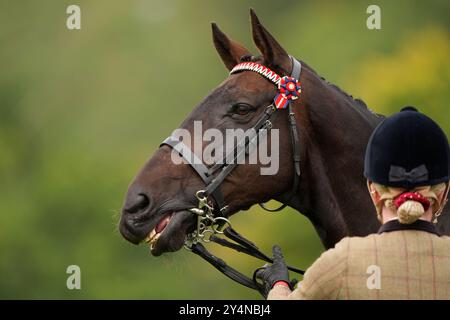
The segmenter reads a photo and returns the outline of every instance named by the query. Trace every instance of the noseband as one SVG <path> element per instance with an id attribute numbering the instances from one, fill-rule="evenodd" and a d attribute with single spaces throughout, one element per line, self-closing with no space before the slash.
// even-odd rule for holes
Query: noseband
<path id="1" fill-rule="evenodd" d="M 240 235 L 232 228 L 228 219 L 229 207 L 224 200 L 220 187 L 224 180 L 238 165 L 237 159 L 249 154 L 250 145 L 256 145 L 258 136 L 271 130 L 273 121 L 280 109 L 288 109 L 288 118 L 291 140 L 294 169 L 294 178 L 291 191 L 288 200 L 276 209 L 267 209 L 264 204 L 258 204 L 264 209 L 271 212 L 275 212 L 284 209 L 297 192 L 300 178 L 300 144 L 295 117 L 292 107 L 292 102 L 298 98 L 301 92 L 300 81 L 301 63 L 291 56 L 292 70 L 290 76 L 282 77 L 267 67 L 255 62 L 243 62 L 237 65 L 231 70 L 230 74 L 246 71 L 256 72 L 276 85 L 278 89 L 273 101 L 264 111 L 253 127 L 246 139 L 237 144 L 233 150 L 225 155 L 224 159 L 209 167 L 204 164 L 191 149 L 175 136 L 170 136 L 162 142 L 161 146 L 166 145 L 174 150 L 194 169 L 205 184 L 205 188 L 195 193 L 198 201 L 198 206 L 189 210 L 198 217 L 196 230 L 186 236 L 185 248 L 199 255 L 210 263 L 220 271 L 232 279 L 248 287 L 261 291 L 261 286 L 254 277 L 250 279 L 229 266 L 222 260 L 209 253 L 201 243 L 214 242 L 226 247 L 236 250 L 268 262 L 273 262 L 271 258 L 262 253 L 254 244 Z M 300 274 L 305 273 L 301 270 L 290 266 L 289 269 Z M 217 236 L 223 235 L 234 241 L 233 243 Z M 211 197 L 215 202 L 208 201 Z"/>

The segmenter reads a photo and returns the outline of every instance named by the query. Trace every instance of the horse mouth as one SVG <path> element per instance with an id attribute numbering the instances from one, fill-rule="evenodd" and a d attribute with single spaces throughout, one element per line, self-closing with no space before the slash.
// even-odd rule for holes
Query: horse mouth
<path id="1" fill-rule="evenodd" d="M 170 212 L 163 216 L 153 229 L 149 232 L 144 240 L 144 242 L 148 244 L 150 248 L 150 253 L 154 256 L 158 256 L 165 252 L 172 252 L 180 250 L 184 244 L 187 234 L 193 230 L 195 223 L 195 217 L 190 211 L 186 210 Z"/>
<path id="2" fill-rule="evenodd" d="M 147 236 L 145 240 L 146 243 L 150 245 L 150 246 L 151 251 L 154 247 L 159 238 L 166 228 L 170 221 L 174 213 L 175 212 L 171 212 L 162 219 L 161 220 L 151 231 Z"/>

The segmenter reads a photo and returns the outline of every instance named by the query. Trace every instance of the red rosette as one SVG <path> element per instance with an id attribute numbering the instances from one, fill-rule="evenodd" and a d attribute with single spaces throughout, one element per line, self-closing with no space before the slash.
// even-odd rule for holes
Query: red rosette
<path id="1" fill-rule="evenodd" d="M 297 100 L 301 92 L 301 86 L 300 82 L 296 79 L 292 77 L 286 76 L 285 76 L 280 79 L 279 86 L 278 85 L 279 92 L 282 96 L 290 101 Z"/>

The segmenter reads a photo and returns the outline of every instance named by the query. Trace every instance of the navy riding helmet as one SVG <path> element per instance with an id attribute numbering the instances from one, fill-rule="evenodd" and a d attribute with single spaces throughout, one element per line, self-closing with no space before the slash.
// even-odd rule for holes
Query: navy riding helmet
<path id="1" fill-rule="evenodd" d="M 412 107 L 405 107 L 398 113 L 385 119 L 373 132 L 366 149 L 364 175 L 369 180 L 383 185 L 411 189 L 418 186 L 433 185 L 450 180 L 450 151 L 447 137 L 441 128 L 432 120 Z"/>

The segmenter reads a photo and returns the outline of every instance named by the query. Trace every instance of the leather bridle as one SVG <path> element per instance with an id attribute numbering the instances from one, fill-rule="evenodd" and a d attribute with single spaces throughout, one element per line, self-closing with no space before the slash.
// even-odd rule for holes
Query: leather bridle
<path id="1" fill-rule="evenodd" d="M 267 106 L 245 140 L 237 144 L 232 151 L 225 155 L 224 159 L 209 167 L 205 165 L 191 149 L 175 136 L 170 136 L 162 142 L 161 146 L 167 145 L 179 154 L 196 172 L 205 184 L 205 188 L 195 193 L 198 201 L 198 207 L 188 209 L 197 216 L 197 229 L 188 235 L 185 244 L 186 248 L 202 257 L 223 273 L 232 279 L 246 286 L 262 292 L 261 285 L 255 278 L 251 279 L 230 267 L 222 260 L 208 252 L 201 242 L 214 242 L 227 247 L 247 254 L 267 262 L 273 262 L 271 258 L 262 253 L 254 244 L 240 235 L 233 229 L 227 217 L 229 208 L 226 204 L 220 186 L 226 178 L 238 165 L 237 158 L 248 155 L 251 144 L 256 142 L 259 135 L 268 132 L 272 127 L 272 122 L 281 108 L 287 108 L 291 140 L 294 169 L 294 179 L 288 200 L 276 209 L 269 209 L 263 204 L 259 205 L 264 209 L 271 212 L 279 211 L 287 206 L 289 201 L 297 194 L 300 178 L 300 144 L 295 116 L 291 102 L 298 97 L 301 91 L 300 84 L 301 63 L 291 56 L 292 68 L 290 77 L 281 77 L 265 66 L 252 62 L 244 62 L 237 65 L 229 74 L 245 71 L 252 71 L 261 75 L 279 87 L 273 103 Z M 282 89 L 280 84 L 290 81 L 298 86 L 294 90 L 288 91 Z M 300 274 L 305 273 L 301 270 L 290 266 L 289 269 Z M 223 235 L 234 242 L 218 237 L 219 235 Z"/>

